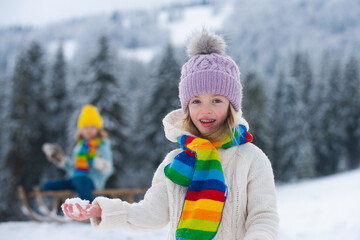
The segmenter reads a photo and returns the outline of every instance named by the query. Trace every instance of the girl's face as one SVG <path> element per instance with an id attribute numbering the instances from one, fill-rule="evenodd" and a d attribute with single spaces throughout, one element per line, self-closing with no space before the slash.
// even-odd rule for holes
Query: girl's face
<path id="1" fill-rule="evenodd" d="M 86 126 L 81 129 L 81 134 L 84 139 L 89 140 L 95 138 L 98 134 L 99 133 L 99 129 L 97 127 L 93 126 Z"/>
<path id="2" fill-rule="evenodd" d="M 213 132 L 224 123 L 228 115 L 228 111 L 230 102 L 227 98 L 221 95 L 213 94 L 201 94 L 191 99 L 189 103 L 189 107 L 190 117 L 195 126 L 199 130 L 202 135 Z"/>

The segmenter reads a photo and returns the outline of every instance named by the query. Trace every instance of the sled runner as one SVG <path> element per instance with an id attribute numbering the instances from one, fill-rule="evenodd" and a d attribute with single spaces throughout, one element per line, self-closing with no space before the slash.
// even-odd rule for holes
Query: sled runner
<path id="1" fill-rule="evenodd" d="M 34 186 L 33 191 L 34 192 L 26 193 L 23 186 L 18 186 L 17 188 L 20 199 L 21 200 L 23 213 L 31 219 L 39 222 L 50 221 L 61 223 L 66 223 L 72 221 L 64 216 L 58 214 L 60 211 L 60 205 L 68 198 L 72 198 L 76 196 L 76 192 L 71 190 L 45 191 L 41 191 L 38 186 Z M 128 189 L 112 189 L 94 190 L 93 192 L 94 196 L 106 196 L 112 198 L 120 198 L 125 200 L 130 203 L 133 203 L 136 195 L 143 194 L 147 191 L 147 188 L 130 188 Z M 38 207 L 37 211 L 34 211 L 30 206 L 28 199 L 35 199 Z M 45 201 L 47 197 L 51 202 L 52 206 L 50 210 Z"/>
<path id="2" fill-rule="evenodd" d="M 18 192 L 22 205 L 22 212 L 26 215 L 33 220 L 40 222 L 46 221 L 46 219 L 44 217 L 33 211 L 32 210 L 28 202 L 25 190 L 24 189 L 22 186 L 18 186 L 17 188 Z"/>

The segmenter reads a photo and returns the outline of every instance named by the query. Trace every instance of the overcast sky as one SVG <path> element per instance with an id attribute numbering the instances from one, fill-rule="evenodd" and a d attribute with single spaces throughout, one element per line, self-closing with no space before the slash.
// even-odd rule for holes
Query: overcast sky
<path id="1" fill-rule="evenodd" d="M 174 1 L 175 0 L 0 0 L 0 27 L 15 25 L 24 25 L 43 26 L 53 22 L 61 21 L 66 19 L 80 17 L 91 14 L 102 13 L 110 13 L 115 10 L 119 9 L 144 8 L 150 8 Z"/>

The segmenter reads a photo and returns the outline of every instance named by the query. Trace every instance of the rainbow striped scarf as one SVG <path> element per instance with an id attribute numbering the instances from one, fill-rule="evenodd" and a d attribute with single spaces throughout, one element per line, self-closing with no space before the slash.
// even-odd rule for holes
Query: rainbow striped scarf
<path id="1" fill-rule="evenodd" d="M 97 147 L 101 145 L 103 141 L 98 138 L 96 139 L 87 140 L 83 139 L 78 142 L 80 146 L 80 150 L 77 152 L 75 162 L 75 170 L 73 175 L 76 176 L 86 176 L 88 173 L 91 166 L 92 166 L 93 160 L 96 154 L 97 148 Z"/>
<path id="2" fill-rule="evenodd" d="M 228 134 L 218 142 L 210 142 L 209 140 L 196 137 L 186 136 L 179 137 L 178 141 L 184 151 L 179 154 L 174 158 L 173 162 L 166 166 L 164 170 L 166 177 L 175 183 L 188 188 L 185 199 L 180 220 L 176 232 L 176 239 L 181 240 L 190 240 L 194 239 L 199 240 L 206 240 L 214 238 L 220 225 L 222 213 L 227 195 L 227 187 L 225 183 L 224 176 L 218 152 L 216 148 L 228 148 L 252 141 L 252 136 L 243 125 L 239 125 L 232 130 L 233 140 Z"/>

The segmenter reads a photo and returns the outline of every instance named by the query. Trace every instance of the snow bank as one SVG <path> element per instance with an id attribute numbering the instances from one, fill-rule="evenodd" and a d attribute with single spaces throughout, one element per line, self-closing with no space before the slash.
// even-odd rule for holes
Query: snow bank
<path id="1" fill-rule="evenodd" d="M 97 231 L 92 229 L 90 225 L 75 221 L 67 224 L 48 223 L 26 222 L 9 222 L 0 224 L 0 231 L 2 238 L 0 239 L 23 240 L 23 239 L 30 240 L 101 240 L 106 239 L 127 240 L 138 240 L 142 239 L 151 240 L 165 240 L 167 235 L 167 228 L 150 232 L 140 232 L 118 231 Z"/>
<path id="2" fill-rule="evenodd" d="M 341 239 L 348 240 L 360 240 L 360 170 L 357 170 L 328 177 L 320 178 L 316 180 L 305 181 L 300 183 L 282 186 L 277 188 L 279 212 L 281 218 L 279 239 L 282 240 L 337 240 Z"/>

